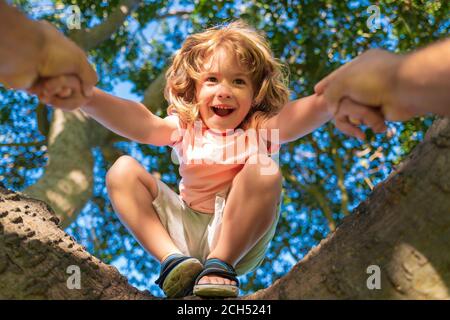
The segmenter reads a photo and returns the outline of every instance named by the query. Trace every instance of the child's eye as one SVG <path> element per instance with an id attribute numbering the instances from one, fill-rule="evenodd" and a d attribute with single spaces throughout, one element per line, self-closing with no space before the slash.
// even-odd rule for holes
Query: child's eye
<path id="1" fill-rule="evenodd" d="M 241 83 L 237 83 L 240 84 L 245 84 L 245 81 L 242 79 L 238 79 L 234 80 Z"/>
<path id="2" fill-rule="evenodd" d="M 217 78 L 215 77 L 208 77 L 207 79 L 206 77 L 206 82 L 213 82 L 217 81 Z"/>

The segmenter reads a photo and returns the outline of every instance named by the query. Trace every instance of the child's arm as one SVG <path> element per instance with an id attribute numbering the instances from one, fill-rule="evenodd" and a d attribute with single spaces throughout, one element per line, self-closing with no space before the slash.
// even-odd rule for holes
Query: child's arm
<path id="1" fill-rule="evenodd" d="M 155 115 L 144 106 L 143 104 L 113 96 L 95 87 L 93 95 L 89 100 L 81 109 L 104 126 L 116 133 L 137 142 L 159 146 L 164 146 L 171 143 L 171 137 L 173 133 L 177 128 L 174 123 L 165 120 Z"/>
<path id="2" fill-rule="evenodd" d="M 279 134 L 280 144 L 294 141 L 308 134 L 332 119 L 334 115 L 329 109 L 322 95 L 314 94 L 310 96 L 288 102 L 282 109 L 279 114 L 269 119 L 264 127 L 268 129 L 279 129 Z M 375 112 L 364 106 L 356 105 L 347 103 L 341 105 L 339 113 L 334 116 L 344 117 L 351 116 L 362 123 L 369 124 L 373 128 L 379 128 L 380 132 L 384 130 L 384 120 L 381 114 L 379 115 Z M 341 130 L 350 135 L 356 136 L 363 139 L 365 135 L 358 129 L 352 131 L 348 130 L 345 131 L 340 128 Z"/>
<path id="3" fill-rule="evenodd" d="M 310 96 L 288 102 L 277 115 L 269 119 L 263 127 L 269 129 L 279 129 L 279 144 L 282 144 L 293 141 L 313 131 L 325 123 L 332 119 L 333 115 L 328 110 L 325 105 L 321 96 L 315 94 Z"/>
<path id="4" fill-rule="evenodd" d="M 83 111 L 105 127 L 118 134 L 131 140 L 141 143 L 163 146 L 170 144 L 173 132 L 177 129 L 176 124 L 165 120 L 155 115 L 140 103 L 116 97 L 105 92 L 95 87 L 92 95 L 89 99 L 81 95 L 79 82 L 76 77 L 64 76 L 48 80 L 40 85 L 36 90 L 41 100 L 57 108 L 59 107 L 64 110 L 74 110 L 79 107 Z"/>

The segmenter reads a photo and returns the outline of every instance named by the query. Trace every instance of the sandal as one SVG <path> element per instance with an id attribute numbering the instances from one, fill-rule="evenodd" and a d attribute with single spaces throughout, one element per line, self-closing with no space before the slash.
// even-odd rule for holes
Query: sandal
<path id="1" fill-rule="evenodd" d="M 177 298 L 185 296 L 192 295 L 192 289 L 197 275 L 202 271 L 203 267 L 202 263 L 198 259 L 180 254 L 176 253 L 171 255 L 162 262 L 160 276 L 155 282 L 163 291 L 168 298 Z"/>
<path id="2" fill-rule="evenodd" d="M 239 294 L 239 280 L 237 279 L 237 275 L 234 268 L 229 264 L 217 258 L 212 258 L 205 261 L 203 270 L 197 277 L 193 290 L 193 294 L 197 296 L 206 297 L 237 297 Z M 210 283 L 206 284 L 198 284 L 201 278 L 207 275 L 215 275 L 219 276 L 235 281 L 238 285 L 224 284 L 214 284 Z"/>

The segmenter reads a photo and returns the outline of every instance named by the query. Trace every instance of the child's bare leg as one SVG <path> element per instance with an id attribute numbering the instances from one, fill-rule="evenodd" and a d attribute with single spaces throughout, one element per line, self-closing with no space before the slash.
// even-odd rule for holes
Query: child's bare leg
<path id="1" fill-rule="evenodd" d="M 121 156 L 114 164 L 108 172 L 106 178 L 106 183 L 109 195 L 114 209 L 120 219 L 144 248 L 153 256 L 160 261 L 169 254 L 174 253 L 181 253 L 173 242 L 168 233 L 164 228 L 159 219 L 152 204 L 158 192 L 157 183 L 154 177 L 149 173 L 135 160 L 129 156 Z"/>
<path id="2" fill-rule="evenodd" d="M 271 159 L 267 156 L 262 156 L 264 162 L 252 163 L 248 160 L 241 171 L 236 176 L 233 181 L 227 200 L 224 211 L 222 225 L 217 245 L 209 254 L 208 258 L 218 258 L 234 266 L 263 236 L 272 224 L 276 216 L 282 188 L 282 176 L 278 165 Z M 225 278 L 214 276 L 205 276 L 198 283 L 236 284 Z M 265 171 L 270 169 L 271 174 L 261 174 L 262 167 Z M 255 162 L 256 155 L 253 159 Z"/>

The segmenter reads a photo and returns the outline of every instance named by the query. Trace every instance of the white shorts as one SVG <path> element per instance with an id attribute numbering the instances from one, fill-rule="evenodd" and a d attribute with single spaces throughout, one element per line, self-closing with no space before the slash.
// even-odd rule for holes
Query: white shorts
<path id="1" fill-rule="evenodd" d="M 214 214 L 207 214 L 196 211 L 190 208 L 181 197 L 160 180 L 156 178 L 158 188 L 158 195 L 152 203 L 163 225 L 168 232 L 174 243 L 180 250 L 183 254 L 194 257 L 203 262 L 217 243 L 218 231 L 220 228 L 228 190 L 216 194 Z M 274 236 L 280 213 L 280 208 L 281 196 L 275 221 L 266 233 L 257 243 L 237 264 L 235 268 L 238 275 L 242 275 L 252 271 L 259 267 L 262 263 L 271 240 Z"/>

